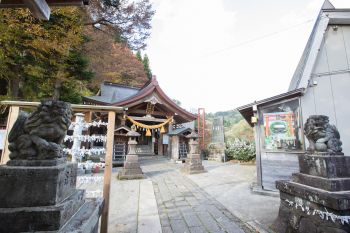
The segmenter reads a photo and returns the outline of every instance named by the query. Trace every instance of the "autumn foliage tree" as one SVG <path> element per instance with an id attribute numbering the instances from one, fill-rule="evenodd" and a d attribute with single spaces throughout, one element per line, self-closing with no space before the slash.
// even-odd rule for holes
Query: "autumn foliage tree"
<path id="1" fill-rule="evenodd" d="M 88 72 L 84 70 L 84 66 L 80 67 L 79 73 L 71 64 L 79 63 L 80 55 L 79 46 L 83 41 L 82 31 L 83 27 L 82 14 L 80 9 L 76 8 L 55 8 L 51 15 L 50 21 L 41 21 L 34 18 L 28 10 L 22 9 L 4 9 L 0 10 L 0 71 L 0 78 L 6 79 L 9 83 L 8 94 L 13 98 L 24 98 L 28 100 L 33 100 L 51 97 L 59 100 L 62 88 L 83 83 L 78 81 L 91 78 L 91 74 L 86 75 Z"/>
<path id="2" fill-rule="evenodd" d="M 88 95 L 97 90 L 101 82 L 110 81 L 135 86 L 142 86 L 148 79 L 149 74 L 146 70 L 144 64 L 138 60 L 130 49 L 136 50 L 146 48 L 146 39 L 150 36 L 151 20 L 154 13 L 151 3 L 147 0 L 140 0 L 135 2 L 130 0 L 91 0 L 88 8 L 69 7 L 53 8 L 49 21 L 41 21 L 33 17 L 29 10 L 23 9 L 0 9 L 0 95 L 6 94 L 11 99 L 37 100 L 45 98 L 52 98 L 80 104 L 83 95 Z"/>

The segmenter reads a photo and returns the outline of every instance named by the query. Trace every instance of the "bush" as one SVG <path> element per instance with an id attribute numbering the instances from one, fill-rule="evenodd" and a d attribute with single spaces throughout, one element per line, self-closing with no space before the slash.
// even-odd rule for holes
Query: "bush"
<path id="1" fill-rule="evenodd" d="M 203 160 L 207 160 L 209 156 L 209 150 L 207 149 L 202 149 L 201 152 L 201 157 Z"/>
<path id="2" fill-rule="evenodd" d="M 235 140 L 232 144 L 228 144 L 227 147 L 226 151 L 225 149 L 225 154 L 229 159 L 233 159 L 241 161 L 250 161 L 254 159 L 255 159 L 256 155 L 255 150 L 255 144 L 247 141 L 236 139 Z"/>

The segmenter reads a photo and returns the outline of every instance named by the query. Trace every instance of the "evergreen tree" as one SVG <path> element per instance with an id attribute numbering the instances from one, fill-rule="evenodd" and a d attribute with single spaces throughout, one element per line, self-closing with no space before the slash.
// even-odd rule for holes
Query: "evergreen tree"
<path id="1" fill-rule="evenodd" d="M 142 57 L 141 52 L 139 49 L 136 54 L 137 59 L 142 62 L 143 61 Z"/>
<path id="2" fill-rule="evenodd" d="M 145 71 L 148 78 L 148 79 L 152 79 L 152 72 L 150 68 L 149 62 L 149 58 L 148 58 L 147 54 L 145 54 L 142 63 L 143 61 L 144 69 Z"/>

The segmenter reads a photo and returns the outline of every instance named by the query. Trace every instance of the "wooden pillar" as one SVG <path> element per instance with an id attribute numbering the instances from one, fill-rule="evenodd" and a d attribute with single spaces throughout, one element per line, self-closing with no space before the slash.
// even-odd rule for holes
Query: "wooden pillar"
<path id="1" fill-rule="evenodd" d="M 179 159 L 179 136 L 175 135 L 177 136 L 172 136 L 171 139 L 172 137 L 171 150 L 171 158 L 175 161 Z"/>
<path id="2" fill-rule="evenodd" d="M 114 138 L 115 118 L 116 114 L 112 111 L 111 110 L 108 114 L 107 138 L 106 149 L 105 161 L 104 182 L 103 192 L 104 202 L 104 207 L 102 212 L 100 233 L 107 233 L 108 231 L 108 222 L 109 206 L 110 188 L 112 168 L 112 158 L 113 148 Z"/>
<path id="3" fill-rule="evenodd" d="M 154 146 L 155 142 L 155 134 L 154 130 L 151 130 L 151 154 L 154 155 L 155 153 L 155 144 Z"/>
<path id="4" fill-rule="evenodd" d="M 262 172 L 261 157 L 260 138 L 260 131 L 259 126 L 260 128 L 259 121 L 254 124 L 254 133 L 256 152 L 256 163 L 257 181 L 257 186 L 261 188 L 263 188 L 262 185 Z M 255 105 L 253 106 L 254 118 L 255 116 L 257 120 L 259 116 L 258 117 L 257 106 Z"/>
<path id="5" fill-rule="evenodd" d="M 8 143 L 9 145 L 8 139 L 9 133 L 18 117 L 20 111 L 19 110 L 19 106 L 11 106 L 9 110 L 9 113 L 7 121 L 7 125 L 6 129 L 5 140 L 4 149 L 2 153 L 1 160 L 0 164 L 6 164 L 9 159 L 9 156 L 10 152 L 8 149 Z"/>
<path id="6" fill-rule="evenodd" d="M 158 139 L 158 155 L 164 156 L 163 155 L 163 135 L 161 132 L 160 135 Z"/>

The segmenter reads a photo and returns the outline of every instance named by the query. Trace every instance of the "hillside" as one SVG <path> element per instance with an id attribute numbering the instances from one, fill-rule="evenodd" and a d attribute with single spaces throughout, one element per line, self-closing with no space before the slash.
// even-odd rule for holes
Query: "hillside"
<path id="1" fill-rule="evenodd" d="M 235 110 L 231 110 L 229 111 L 221 111 L 214 113 L 210 113 L 206 114 L 207 124 L 207 128 L 211 128 L 213 119 L 217 117 L 223 117 L 224 119 L 225 141 L 227 142 L 231 142 L 236 138 L 245 140 L 250 141 L 254 141 L 254 137 L 253 130 L 249 125 L 243 118 L 239 112 Z"/>
<path id="2" fill-rule="evenodd" d="M 87 38 L 87 42 L 84 45 L 84 49 L 83 49 L 85 56 L 89 58 L 89 69 L 94 73 L 94 77 L 89 85 L 90 89 L 98 89 L 102 81 L 108 81 L 122 84 L 137 87 L 143 86 L 148 80 L 146 73 L 145 73 L 143 65 L 131 51 L 128 47 L 121 43 L 116 43 L 113 37 L 97 29 L 93 29 L 92 27 L 88 27 L 83 31 Z"/>

